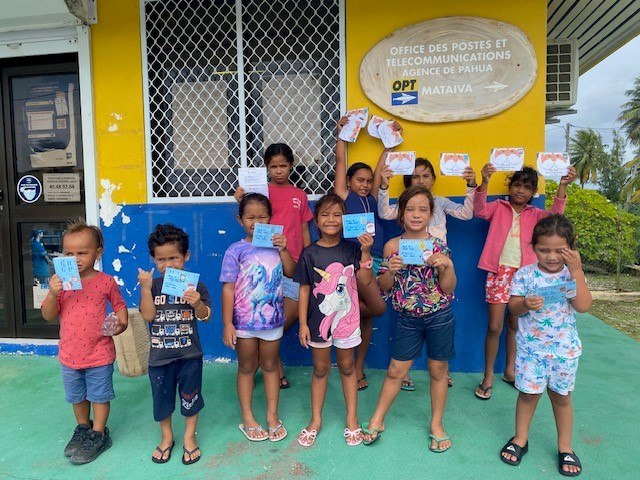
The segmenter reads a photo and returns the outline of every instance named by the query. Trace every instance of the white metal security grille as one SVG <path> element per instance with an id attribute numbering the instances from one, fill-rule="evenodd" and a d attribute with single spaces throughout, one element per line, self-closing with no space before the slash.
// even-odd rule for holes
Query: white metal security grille
<path id="1" fill-rule="evenodd" d="M 187 197 L 194 201 L 228 201 L 237 185 L 237 169 L 241 166 L 263 166 L 263 152 L 270 143 L 283 142 L 291 146 L 297 159 L 291 181 L 310 195 L 324 194 L 332 185 L 335 122 L 340 114 L 340 49 L 338 0 L 311 0 L 304 2 L 284 0 L 144 0 L 150 168 L 151 201 L 181 201 Z"/>

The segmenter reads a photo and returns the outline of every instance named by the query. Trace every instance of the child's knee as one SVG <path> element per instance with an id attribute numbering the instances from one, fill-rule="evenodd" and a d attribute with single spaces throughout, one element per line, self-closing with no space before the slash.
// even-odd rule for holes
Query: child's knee
<path id="1" fill-rule="evenodd" d="M 331 363 L 322 363 L 320 364 L 314 364 L 313 367 L 313 373 L 314 377 L 318 378 L 322 378 L 326 377 L 329 373 L 331 367 Z"/>
<path id="2" fill-rule="evenodd" d="M 338 369 L 341 375 L 345 376 L 349 376 L 350 375 L 354 372 L 355 366 L 355 362 L 352 358 L 348 361 L 337 362 Z"/>
<path id="3" fill-rule="evenodd" d="M 259 365 L 257 360 L 252 360 L 248 361 L 243 361 L 238 363 L 238 372 L 241 374 L 245 375 L 254 374 L 257 370 Z"/>

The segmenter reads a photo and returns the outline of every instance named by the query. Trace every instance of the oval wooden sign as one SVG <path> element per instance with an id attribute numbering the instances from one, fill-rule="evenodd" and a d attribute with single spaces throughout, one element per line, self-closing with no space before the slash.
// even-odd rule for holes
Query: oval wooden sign
<path id="1" fill-rule="evenodd" d="M 537 76 L 537 61 L 533 46 L 524 32 L 515 26 L 499 21 L 478 17 L 456 16 L 431 20 L 401 28 L 377 43 L 364 57 L 360 66 L 360 84 L 366 96 L 381 108 L 395 116 L 414 121 L 434 123 L 470 120 L 492 116 L 506 109 L 520 100 L 532 87 Z"/>

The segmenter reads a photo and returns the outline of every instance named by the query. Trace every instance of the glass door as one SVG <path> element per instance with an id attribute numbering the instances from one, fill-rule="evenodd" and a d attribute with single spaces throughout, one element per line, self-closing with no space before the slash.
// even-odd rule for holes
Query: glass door
<path id="1" fill-rule="evenodd" d="M 57 338 L 59 326 L 43 321 L 40 312 L 40 304 L 48 290 L 48 281 L 53 272 L 53 258 L 62 254 L 61 237 L 68 219 L 85 216 L 84 183 L 78 69 L 74 56 L 19 59 L 10 64 L 0 64 L 2 109 L 0 120 L 2 131 L 0 187 L 2 191 L 0 202 L 0 335 L 18 337 L 41 338 Z"/>

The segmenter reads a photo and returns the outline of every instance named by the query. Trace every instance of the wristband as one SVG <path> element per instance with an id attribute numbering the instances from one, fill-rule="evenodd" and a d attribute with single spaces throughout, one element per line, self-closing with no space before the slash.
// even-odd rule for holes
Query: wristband
<path id="1" fill-rule="evenodd" d="M 380 186 L 379 189 L 384 191 L 388 190 L 389 186 L 387 184 L 387 187 L 384 187 Z"/>
<path id="2" fill-rule="evenodd" d="M 373 260 L 371 259 L 367 260 L 369 261 L 364 262 L 360 261 L 359 264 L 360 268 L 364 269 L 368 269 L 368 270 L 372 269 L 373 264 Z"/>
<path id="3" fill-rule="evenodd" d="M 194 310 L 194 314 L 197 320 L 201 321 L 205 321 L 209 319 L 211 316 L 211 310 L 208 306 L 204 305 L 207 309 L 207 315 L 203 318 L 198 317 L 196 313 L 195 312 L 195 307 Z"/>

